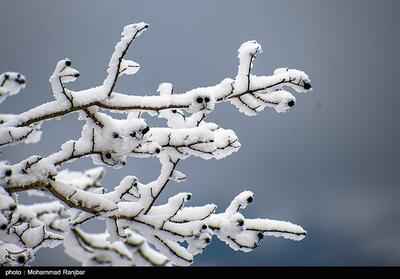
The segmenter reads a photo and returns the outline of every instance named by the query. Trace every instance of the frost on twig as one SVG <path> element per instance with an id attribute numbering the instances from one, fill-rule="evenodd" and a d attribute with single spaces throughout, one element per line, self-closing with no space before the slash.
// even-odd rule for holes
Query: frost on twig
<path id="1" fill-rule="evenodd" d="M 0 75 L 0 103 L 1 103 L 9 96 L 15 95 L 19 93 L 21 89 L 25 88 L 26 81 L 25 77 L 22 74 L 14 72 L 5 72 Z"/>
<path id="2" fill-rule="evenodd" d="M 148 265 L 155 266 L 178 265 L 190 265 L 196 256 L 204 250 L 214 236 L 236 250 L 248 252 L 256 248 L 265 235 L 300 241 L 306 234 L 305 229 L 291 223 L 266 219 L 248 219 L 240 211 L 255 199 L 251 191 L 245 191 L 235 197 L 226 210 L 217 213 L 217 205 L 190 206 L 192 195 L 188 193 L 178 193 L 163 202 L 158 198 L 170 181 L 179 183 L 186 180 L 186 175 L 178 170 L 180 162 L 192 156 L 208 159 L 222 159 L 237 151 L 241 146 L 234 131 L 206 121 L 207 114 L 211 114 L 219 102 L 230 102 L 242 113 L 253 116 L 267 107 L 273 108 L 278 112 L 285 112 L 295 105 L 296 97 L 282 88 L 287 87 L 303 93 L 311 90 L 310 79 L 303 71 L 280 67 L 270 76 L 257 76 L 252 73 L 253 61 L 262 50 L 256 41 L 245 42 L 239 49 L 239 62 L 238 73 L 234 79 L 227 78 L 214 86 L 198 88 L 177 95 L 172 84 L 163 82 L 158 88 L 158 94 L 151 96 L 136 96 L 115 92 L 115 87 L 120 77 L 137 74 L 140 64 L 126 58 L 127 51 L 133 43 L 148 27 L 147 23 L 130 24 L 125 27 L 110 59 L 105 80 L 102 85 L 79 91 L 70 90 L 65 86 L 79 78 L 79 72 L 72 67 L 72 61 L 66 58 L 57 62 L 49 81 L 55 100 L 41 105 L 19 114 L 0 114 L 0 147 L 25 143 L 39 142 L 42 134 L 41 125 L 43 121 L 55 119 L 76 111 L 83 122 L 80 138 L 68 140 L 55 153 L 30 156 L 20 162 L 0 161 L 0 265 L 25 265 L 32 262 L 37 251 L 42 248 L 52 248 L 63 243 L 67 254 L 84 265 Z M 155 180 L 146 182 L 133 175 L 127 176 L 113 186 L 104 187 L 100 184 L 106 167 L 120 168 L 126 165 L 128 157 L 147 158 L 158 158 L 162 169 Z M 18 73 L 7 72 L 0 76 L 0 103 L 8 96 L 16 94 L 26 85 L 25 77 Z M 18 193 L 24 191 L 40 197 L 46 196 L 55 200 L 31 205 L 22 205 L 18 200 Z M 68 163 L 89 156 L 97 167 L 84 171 L 72 171 L 65 168 Z M 104 233 L 92 233 L 84 231 L 80 225 L 93 219 L 105 221 Z M 166 120 L 166 127 L 150 127 L 144 118 L 146 114 Z M 106 112 L 117 112 L 125 114 L 124 118 L 116 119 Z"/>

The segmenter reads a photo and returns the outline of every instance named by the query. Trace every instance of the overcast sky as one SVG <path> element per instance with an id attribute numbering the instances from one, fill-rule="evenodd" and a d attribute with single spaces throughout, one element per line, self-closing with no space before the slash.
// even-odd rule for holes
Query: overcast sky
<path id="1" fill-rule="evenodd" d="M 297 104 L 289 113 L 280 114 L 268 109 L 255 117 L 246 117 L 230 104 L 218 104 L 209 120 L 236 131 L 243 148 L 222 161 L 192 158 L 183 162 L 178 169 L 188 176 L 188 181 L 180 184 L 171 183 L 162 198 L 181 191 L 193 193 L 192 204 L 217 203 L 221 211 L 241 190 L 252 190 L 257 198 L 244 213 L 247 217 L 263 217 L 286 220 L 302 225 L 309 233 L 302 242 L 268 238 L 251 254 L 235 252 L 215 238 L 203 253 L 195 259 L 195 265 L 400 265 L 400 232 L 399 138 L 400 96 L 398 88 L 400 43 L 398 34 L 400 1 L 335 0 L 269 1 L 65 1 L 44 0 L 39 1 L 3 0 L 0 11 L 0 73 L 9 70 L 22 72 L 28 79 L 27 87 L 22 93 L 3 102 L 0 107 L 1 113 L 18 113 L 53 99 L 48 80 L 57 60 L 68 57 L 81 74 L 80 78 L 68 87 L 77 90 L 100 85 L 105 77 L 107 63 L 124 25 L 142 21 L 149 23 L 150 27 L 129 51 L 128 57 L 141 64 L 141 71 L 132 78 L 124 78 L 118 86 L 117 91 L 140 95 L 153 95 L 161 82 L 172 82 L 177 93 L 197 87 L 218 84 L 223 78 L 236 76 L 237 50 L 243 41 L 256 39 L 265 51 L 254 61 L 254 74 L 269 75 L 277 67 L 285 66 L 304 70 L 310 75 L 314 91 L 308 95 L 296 94 Z M 83 122 L 77 121 L 77 114 L 71 114 L 58 121 L 45 122 L 43 140 L 37 144 L 8 147 L 2 151 L 1 158 L 15 163 L 33 154 L 46 155 L 56 152 L 64 141 L 78 138 Z M 158 175 L 159 165 L 155 159 L 137 160 L 131 159 L 126 167 L 120 170 L 107 169 L 104 185 L 115 185 L 124 175 L 135 175 L 147 182 Z M 77 265 L 75 261 L 64 255 L 61 245 L 58 249 L 42 249 L 34 265 Z M 92 167 L 90 159 L 69 163 L 68 168 L 77 170 Z M 96 223 L 86 227 L 94 231 L 104 231 L 104 224 Z M 160 125 L 164 123 L 150 119 L 148 123 Z"/>

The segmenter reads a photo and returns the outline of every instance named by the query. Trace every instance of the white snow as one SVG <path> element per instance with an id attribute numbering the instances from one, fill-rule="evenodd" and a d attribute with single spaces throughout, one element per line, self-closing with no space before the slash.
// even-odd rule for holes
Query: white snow
<path id="1" fill-rule="evenodd" d="M 78 91 L 66 88 L 67 83 L 75 81 L 80 73 L 72 67 L 72 61 L 67 58 L 58 61 L 49 80 L 55 100 L 41 105 L 19 114 L 0 114 L 0 147 L 38 142 L 42 135 L 41 125 L 44 121 L 57 119 L 69 113 L 78 112 L 83 125 L 80 138 L 67 140 L 58 151 L 46 156 L 33 155 L 20 162 L 0 161 L 0 260 L 2 265 L 27 264 L 33 260 L 37 251 L 42 248 L 52 248 L 63 243 L 66 253 L 84 265 L 149 265 L 153 266 L 176 265 L 190 265 L 196 255 L 200 254 L 215 236 L 235 250 L 249 252 L 256 248 L 264 236 L 281 237 L 292 240 L 301 240 L 307 233 L 302 227 L 288 222 L 265 219 L 248 219 L 239 211 L 246 208 L 254 199 L 253 191 L 244 191 L 235 197 L 225 211 L 217 213 L 217 206 L 213 204 L 190 206 L 192 195 L 186 192 L 181 192 L 166 198 L 161 195 L 168 183 L 186 181 L 186 175 L 177 169 L 181 161 L 193 156 L 205 159 L 222 159 L 238 151 L 241 145 L 235 132 L 206 120 L 220 102 L 230 102 L 241 112 L 250 116 L 256 115 L 266 108 L 271 108 L 280 113 L 286 112 L 295 105 L 296 99 L 291 93 L 282 89 L 288 87 L 297 92 L 309 92 L 311 88 L 310 79 L 305 72 L 284 67 L 276 69 L 271 76 L 257 76 L 252 73 L 253 61 L 262 50 L 257 41 L 249 41 L 242 44 L 238 50 L 239 66 L 235 78 L 226 78 L 216 85 L 196 88 L 186 92 L 176 93 L 172 84 L 167 82 L 161 83 L 153 96 L 130 95 L 116 92 L 115 88 L 120 77 L 135 75 L 139 70 L 139 64 L 125 57 L 131 44 L 149 27 L 145 22 L 125 26 L 108 64 L 107 75 L 102 85 Z M 126 166 L 128 157 L 145 158 L 155 157 L 160 163 L 161 169 L 157 179 L 144 182 L 134 175 L 128 175 L 113 185 L 102 185 L 101 181 L 107 167 L 121 168 Z M 25 87 L 26 80 L 23 75 L 13 72 L 7 72 L 0 75 L 0 104 L 8 96 L 16 94 Z M 20 204 L 16 192 L 27 191 L 41 198 L 48 197 L 56 200 L 28 205 Z M 64 167 L 69 163 L 84 157 L 91 157 L 94 165 L 102 165 L 86 170 L 71 170 Z M 79 226 L 93 219 L 105 220 L 104 233 L 87 233 Z M 166 120 L 166 127 L 150 127 L 144 116 L 157 117 Z M 126 115 L 117 119 L 110 112 L 116 112 Z"/>
<path id="2" fill-rule="evenodd" d="M 9 96 L 15 95 L 19 93 L 21 89 L 25 87 L 26 83 L 26 79 L 25 78 L 22 74 L 15 72 L 7 72 L 0 74 L 0 103 L 1 103 Z"/>

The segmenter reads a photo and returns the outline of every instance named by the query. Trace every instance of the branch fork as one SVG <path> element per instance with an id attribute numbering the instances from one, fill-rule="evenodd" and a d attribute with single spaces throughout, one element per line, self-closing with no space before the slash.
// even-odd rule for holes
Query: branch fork
<path id="1" fill-rule="evenodd" d="M 249 252 L 258 247 L 264 236 L 281 237 L 298 241 L 305 237 L 306 231 L 301 227 L 288 222 L 265 219 L 248 219 L 241 213 L 254 199 L 254 194 L 246 190 L 235 197 L 225 211 L 218 213 L 216 204 L 189 207 L 192 197 L 191 193 L 179 193 L 162 202 L 160 196 L 170 181 L 181 182 L 186 180 L 186 175 L 178 170 L 179 163 L 194 155 L 203 159 L 222 159 L 238 151 L 241 145 L 235 132 L 205 120 L 220 102 L 230 102 L 242 113 L 252 116 L 267 108 L 273 108 L 278 112 L 286 112 L 295 105 L 296 99 L 285 87 L 304 94 L 311 90 L 310 78 L 302 71 L 286 68 L 277 68 L 271 76 L 257 76 L 252 74 L 253 61 L 263 48 L 255 41 L 249 41 L 242 44 L 238 51 L 239 65 L 235 79 L 227 78 L 213 86 L 198 88 L 175 95 L 173 84 L 163 82 L 158 88 L 158 96 L 134 96 L 114 91 L 120 77 L 137 74 L 140 67 L 138 63 L 126 58 L 129 47 L 149 26 L 144 22 L 125 26 L 108 64 L 107 75 L 102 85 L 85 90 L 75 91 L 66 88 L 66 84 L 79 78 L 79 72 L 73 68 L 71 60 L 67 58 L 58 61 L 49 80 L 55 100 L 41 105 L 20 114 L 0 114 L 0 147 L 39 141 L 42 135 L 41 123 L 75 112 L 79 112 L 79 119 L 84 121 L 80 137 L 64 143 L 57 152 L 46 156 L 32 156 L 18 163 L 0 162 L 0 256 L 2 265 L 26 265 L 33 261 L 37 251 L 42 248 L 50 248 L 63 244 L 67 254 L 85 265 L 149 265 L 156 266 L 192 264 L 195 256 L 201 253 L 210 243 L 214 236 L 236 250 Z M 105 187 L 100 184 L 105 172 L 104 167 L 120 168 L 126 166 L 128 157 L 157 158 L 161 166 L 160 175 L 154 180 L 147 183 L 132 175 L 126 176 L 116 187 Z M 26 82 L 25 77 L 18 73 L 6 72 L 0 76 L 0 102 L 24 89 Z M 49 196 L 56 200 L 32 205 L 23 205 L 18 202 L 18 193 L 24 191 L 40 197 Z M 65 168 L 67 163 L 89 156 L 97 167 L 84 171 L 71 171 Z M 81 225 L 93 219 L 105 220 L 106 226 L 104 233 L 90 233 L 83 230 Z M 144 118 L 145 114 L 166 120 L 167 127 L 150 127 Z M 127 115 L 121 119 L 113 118 L 109 112 L 117 112 Z"/>

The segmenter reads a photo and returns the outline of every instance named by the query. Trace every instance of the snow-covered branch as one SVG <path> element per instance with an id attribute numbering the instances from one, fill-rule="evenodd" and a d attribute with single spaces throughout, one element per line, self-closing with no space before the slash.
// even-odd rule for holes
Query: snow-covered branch
<path id="1" fill-rule="evenodd" d="M 125 27 L 110 59 L 105 80 L 101 86 L 75 92 L 67 88 L 66 84 L 79 78 L 79 72 L 72 67 L 72 62 L 68 57 L 57 62 L 49 81 L 55 100 L 19 114 L 0 114 L 0 147 L 38 142 L 42 134 L 41 126 L 43 121 L 55 119 L 73 112 L 79 112 L 79 119 L 84 121 L 79 139 L 65 141 L 57 152 L 51 154 L 33 155 L 17 163 L 0 161 L 0 265 L 25 265 L 33 260 L 38 249 L 47 247 L 51 248 L 63 243 L 67 254 L 85 265 L 148 265 L 155 266 L 191 264 L 195 256 L 202 252 L 215 236 L 233 249 L 248 252 L 257 247 L 265 235 L 300 241 L 306 234 L 305 229 L 291 223 L 266 219 L 246 219 L 240 211 L 253 201 L 255 195 L 247 190 L 236 196 L 225 211 L 216 214 L 217 205 L 187 206 L 193 196 L 189 193 L 179 193 L 162 202 L 159 197 L 170 181 L 183 182 L 187 176 L 178 170 L 180 162 L 192 156 L 208 159 L 222 159 L 240 149 L 239 139 L 233 130 L 225 129 L 214 123 L 206 122 L 206 118 L 219 102 L 230 102 L 242 113 L 253 116 L 267 107 L 273 108 L 278 112 L 285 112 L 295 105 L 295 96 L 282 88 L 287 87 L 303 93 L 311 90 L 310 79 L 303 71 L 280 67 L 270 76 L 257 76 L 251 73 L 254 59 L 263 50 L 256 41 L 245 42 L 239 49 L 239 61 L 238 72 L 234 79 L 227 78 L 214 86 L 197 88 L 180 94 L 175 94 L 171 83 L 161 83 L 155 96 L 135 96 L 114 92 L 118 79 L 125 75 L 135 75 L 139 69 L 139 64 L 126 58 L 129 47 L 149 26 L 145 23 L 136 23 Z M 160 175 L 151 182 L 144 182 L 134 175 L 126 176 L 115 186 L 103 187 L 100 182 L 105 173 L 104 167 L 122 168 L 126 165 L 128 157 L 147 158 L 157 158 L 161 166 Z M 26 85 L 25 77 L 18 73 L 7 72 L 0 76 L 0 103 L 9 95 L 17 94 Z M 84 171 L 71 171 L 65 168 L 67 163 L 89 156 L 97 167 Z M 55 201 L 23 206 L 18 200 L 18 193 L 24 191 L 40 197 L 49 197 Z M 94 218 L 106 221 L 105 232 L 98 234 L 86 232 L 80 226 Z M 144 117 L 145 113 L 166 120 L 167 127 L 149 127 Z M 106 112 L 119 112 L 125 114 L 125 118 L 116 119 Z"/>

